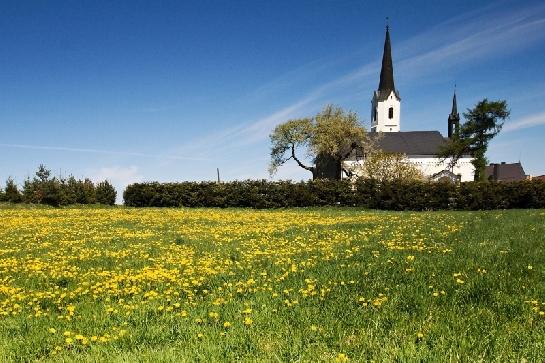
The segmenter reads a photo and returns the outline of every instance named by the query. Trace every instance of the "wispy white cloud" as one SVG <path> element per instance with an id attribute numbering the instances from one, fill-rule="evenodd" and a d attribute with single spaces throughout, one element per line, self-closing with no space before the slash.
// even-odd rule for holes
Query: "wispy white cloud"
<path id="1" fill-rule="evenodd" d="M 131 156 L 151 158 L 155 158 L 177 160 L 186 160 L 201 161 L 207 159 L 190 156 L 190 157 L 178 155 L 158 154 L 152 154 L 136 152 L 123 151 L 105 150 L 89 148 L 79 148 L 59 146 L 48 146 L 38 145 L 20 144 L 0 143 L 0 147 L 35 150 L 56 151 L 79 152 L 84 153 L 103 154 L 112 155 Z"/>
<path id="2" fill-rule="evenodd" d="M 545 112 L 529 115 L 528 115 L 517 120 L 510 122 L 506 122 L 502 130 L 504 132 L 510 132 L 519 130 L 538 126 L 545 125 Z"/>
<path id="3" fill-rule="evenodd" d="M 135 166 L 124 167 L 120 166 L 115 166 L 111 167 L 103 167 L 97 170 L 89 172 L 93 181 L 98 182 L 106 180 L 110 181 L 113 185 L 119 185 L 123 186 L 132 183 L 141 181 L 143 178 L 139 172 L 139 168 Z"/>
<path id="4" fill-rule="evenodd" d="M 449 67 L 466 64 L 501 52 L 512 53 L 529 44 L 545 37 L 545 4 L 505 11 L 499 6 L 488 6 L 450 19 L 395 46 L 400 51 L 395 54 L 399 60 L 395 65 L 397 75 L 402 75 L 401 79 L 412 79 L 444 70 Z M 278 123 L 300 115 L 305 110 L 318 107 L 319 102 L 337 90 L 350 89 L 357 83 L 377 81 L 380 63 L 379 58 L 381 54 L 377 54 L 377 58 L 338 78 L 324 83 L 309 92 L 302 98 L 258 120 L 241 124 L 203 137 L 181 147 L 177 151 L 198 150 L 203 151 L 212 150 L 205 145 L 213 145 L 215 151 L 239 147 L 264 140 Z"/>
<path id="5" fill-rule="evenodd" d="M 121 166 L 114 166 L 110 167 L 103 167 L 96 170 L 90 170 L 87 174 L 91 176 L 90 179 L 95 182 L 99 182 L 107 180 L 116 188 L 117 194 L 116 203 L 121 204 L 123 200 L 123 192 L 127 185 L 138 182 L 142 182 L 143 178 L 137 166 L 131 166 L 127 167 Z"/>

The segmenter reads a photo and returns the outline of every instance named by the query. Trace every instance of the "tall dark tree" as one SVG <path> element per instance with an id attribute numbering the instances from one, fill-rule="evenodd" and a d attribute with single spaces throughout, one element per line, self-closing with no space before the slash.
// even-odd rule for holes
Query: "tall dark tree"
<path id="1" fill-rule="evenodd" d="M 96 192 L 96 202 L 100 204 L 109 205 L 114 205 L 116 199 L 117 193 L 114 187 L 109 181 L 106 180 L 98 183 L 95 188 Z"/>
<path id="2" fill-rule="evenodd" d="M 7 179 L 4 194 L 4 199 L 9 202 L 14 203 L 20 203 L 22 200 L 22 196 L 14 180 L 11 177 Z"/>
<path id="3" fill-rule="evenodd" d="M 481 181 L 485 180 L 485 168 L 487 163 L 486 154 L 489 142 L 501 131 L 504 122 L 510 115 L 506 100 L 490 101 L 486 98 L 476 104 L 474 108 L 468 110 L 463 114 L 466 121 L 461 127 L 458 137 L 451 138 L 441 151 L 440 156 L 444 158 L 450 158 L 450 167 L 452 168 L 463 155 L 470 155 L 474 158 L 472 162 L 475 168 L 475 181 Z"/>

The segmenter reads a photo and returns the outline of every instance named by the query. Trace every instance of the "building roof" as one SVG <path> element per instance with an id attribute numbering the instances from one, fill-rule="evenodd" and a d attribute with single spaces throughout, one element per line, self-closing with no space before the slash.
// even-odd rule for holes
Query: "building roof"
<path id="1" fill-rule="evenodd" d="M 438 154 L 441 146 L 447 142 L 445 138 L 441 135 L 439 131 L 411 131 L 407 132 L 391 132 L 379 133 L 373 132 L 367 133 L 373 141 L 374 140 L 376 147 L 381 150 L 388 153 L 401 153 L 410 156 L 428 156 L 432 157 Z M 357 158 L 354 152 L 347 160 L 354 160 Z"/>
<path id="2" fill-rule="evenodd" d="M 486 166 L 485 173 L 487 179 L 497 181 L 517 181 L 526 179 L 526 175 L 522 166 L 520 162 L 516 163 L 507 163 L 503 162 L 499 164 L 491 164 Z"/>
<path id="3" fill-rule="evenodd" d="M 393 64 L 391 50 L 391 44 L 390 39 L 389 28 L 387 25 L 386 30 L 386 34 L 380 76 L 380 80 L 377 95 L 378 99 L 386 99 L 391 93 L 393 91 L 399 99 L 398 93 L 395 89 L 393 73 Z"/>
<path id="4" fill-rule="evenodd" d="M 376 140 L 376 144 L 378 148 L 385 152 L 394 153 L 402 153 L 408 155 L 436 155 L 440 152 L 440 147 L 446 143 L 445 138 L 441 135 L 439 131 L 411 131 L 407 132 L 388 132 L 379 134 L 377 133 L 368 133 L 372 138 Z"/>
<path id="5" fill-rule="evenodd" d="M 457 103 L 456 92 L 454 92 L 452 104 L 452 108 L 449 118 L 458 120 L 460 119 L 459 114 L 457 108 Z"/>

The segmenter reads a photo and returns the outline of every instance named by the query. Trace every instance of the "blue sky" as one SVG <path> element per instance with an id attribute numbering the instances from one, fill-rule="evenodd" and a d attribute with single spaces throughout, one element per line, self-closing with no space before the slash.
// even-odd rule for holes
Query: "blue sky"
<path id="1" fill-rule="evenodd" d="M 56 173 L 110 180 L 120 188 L 133 181 L 214 180 L 218 166 L 223 179 L 268 178 L 269 134 L 275 125 L 288 119 L 314 114 L 329 102 L 356 111 L 368 126 L 371 96 L 378 83 L 386 15 L 390 20 L 396 85 L 402 97 L 401 130 L 438 130 L 445 134 L 454 86 L 456 82 L 460 110 L 465 110 L 483 98 L 507 100 L 512 112 L 503 132 L 490 144 L 488 157 L 492 162 L 521 160 L 527 174 L 544 175 L 545 103 L 545 4 L 541 1 L 458 1 L 367 2 L 352 0 L 324 1 L 41 1 L 1 0 L 0 9 L 0 183 L 12 175 L 20 185 L 42 162 Z M 281 168 L 275 179 L 308 179 L 309 174 L 291 163 Z"/>

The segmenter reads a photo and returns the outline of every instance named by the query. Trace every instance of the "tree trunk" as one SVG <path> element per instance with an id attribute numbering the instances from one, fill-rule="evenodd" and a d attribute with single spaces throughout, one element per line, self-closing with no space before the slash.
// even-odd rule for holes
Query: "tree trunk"
<path id="1" fill-rule="evenodd" d="M 342 172 L 341 162 L 336 158 L 330 155 L 324 154 L 320 154 L 316 159 L 315 173 L 313 174 L 313 178 L 316 179 L 341 180 Z"/>

